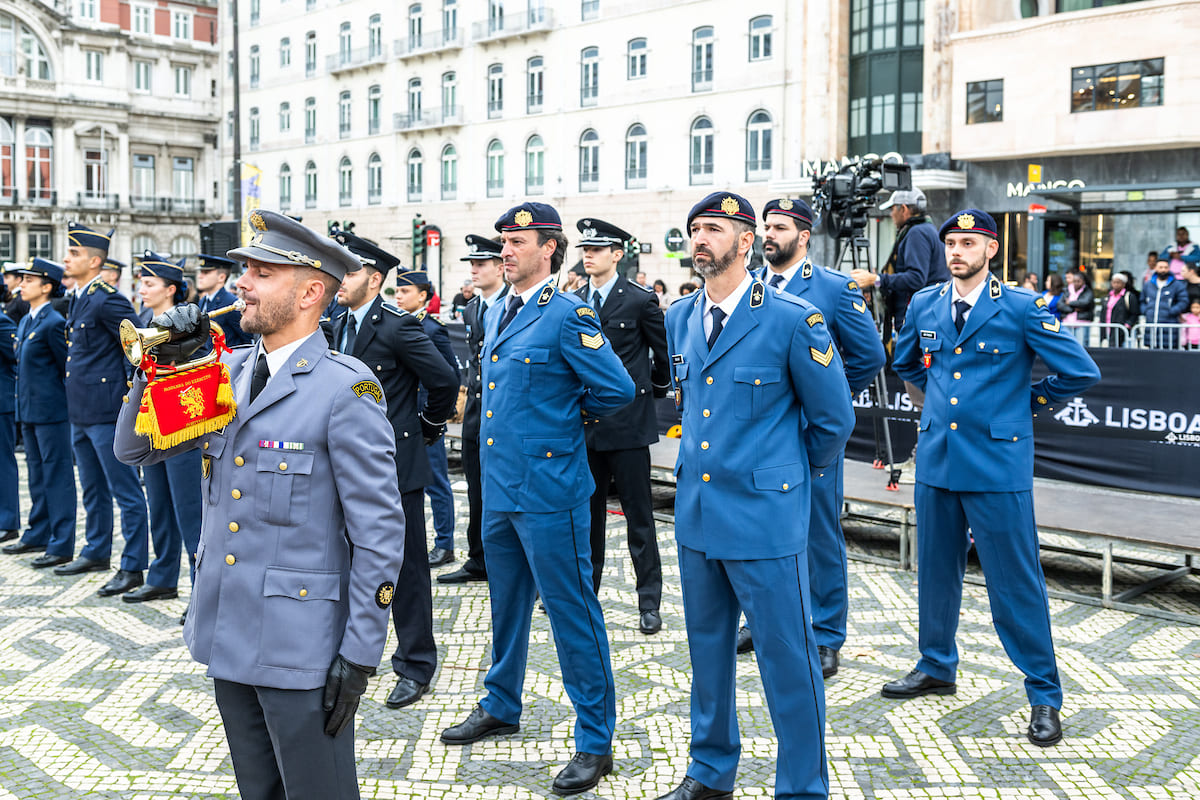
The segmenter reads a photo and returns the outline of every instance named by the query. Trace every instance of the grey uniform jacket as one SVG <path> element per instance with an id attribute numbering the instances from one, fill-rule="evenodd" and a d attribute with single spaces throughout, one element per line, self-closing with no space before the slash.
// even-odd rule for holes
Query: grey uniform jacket
<path id="1" fill-rule="evenodd" d="M 119 416 L 113 451 L 126 464 L 155 463 L 192 447 L 204 452 L 204 512 L 191 605 L 183 636 L 194 659 L 208 666 L 208 676 L 251 685 L 303 690 L 323 687 L 329 666 L 337 654 L 358 665 L 374 667 L 379 663 L 389 623 L 389 605 L 402 560 L 405 527 L 393 460 L 394 439 L 379 385 L 359 360 L 331 352 L 320 332 L 304 341 L 253 402 L 247 403 L 257 346 L 238 348 L 228 359 L 238 413 L 224 429 L 165 451 L 152 450 L 148 439 L 133 432 L 145 380 L 139 373 Z"/>

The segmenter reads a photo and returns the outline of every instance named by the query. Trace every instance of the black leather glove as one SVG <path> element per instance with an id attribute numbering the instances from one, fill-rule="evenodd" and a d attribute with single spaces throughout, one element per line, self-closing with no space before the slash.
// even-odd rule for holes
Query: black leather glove
<path id="1" fill-rule="evenodd" d="M 176 306 L 157 316 L 151 321 L 151 325 L 168 330 L 171 335 L 168 341 L 151 349 L 152 354 L 159 362 L 174 363 L 182 361 L 208 342 L 210 334 L 210 323 L 208 315 L 200 311 L 196 304 L 186 304 Z"/>
<path id="2" fill-rule="evenodd" d="M 435 424 L 427 420 L 423 414 L 419 414 L 419 418 L 421 426 L 424 443 L 427 446 L 434 444 L 444 433 L 446 429 L 445 424 Z"/>
<path id="3" fill-rule="evenodd" d="M 329 669 L 324 690 L 323 703 L 324 710 L 329 713 L 325 727 L 325 734 L 332 736 L 338 736 L 354 718 L 361 697 L 368 685 L 368 678 L 375 674 L 375 669 L 360 666 L 348 661 L 339 654 L 332 663 Z"/>

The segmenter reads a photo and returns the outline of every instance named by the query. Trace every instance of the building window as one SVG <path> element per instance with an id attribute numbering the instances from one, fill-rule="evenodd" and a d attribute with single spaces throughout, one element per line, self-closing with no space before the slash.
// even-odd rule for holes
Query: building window
<path id="1" fill-rule="evenodd" d="M 977 82 L 969 82 L 966 89 L 967 107 L 967 124 L 975 124 L 1002 121 L 1003 93 L 1003 79 Z"/>
<path id="2" fill-rule="evenodd" d="M 600 0 L 582 0 L 581 5 L 581 19 L 585 21 L 595 19 L 599 16 L 600 8 Z"/>
<path id="3" fill-rule="evenodd" d="M 51 79 L 50 65 L 46 50 L 36 35 L 28 28 L 9 15 L 0 12 L 0 75 L 10 78 L 22 73 L 28 78 L 47 81 Z M 63 7 L 59 4 L 54 7 Z"/>
<path id="4" fill-rule="evenodd" d="M 541 56 L 530 58 L 527 63 L 527 113 L 541 113 L 544 100 L 544 60 Z"/>
<path id="5" fill-rule="evenodd" d="M 191 206 L 194 202 L 194 159 L 187 157 L 174 157 L 172 161 L 173 167 L 172 184 L 174 201 L 177 207 L 190 211 L 195 209 Z"/>
<path id="6" fill-rule="evenodd" d="M 192 71 L 192 67 L 182 66 L 174 66 L 175 90 L 176 97 L 187 98 L 191 98 Z"/>
<path id="7" fill-rule="evenodd" d="M 14 161 L 15 131 L 7 119 L 0 117 L 0 195 L 4 200 L 9 201 L 13 199 L 15 190 L 14 175 Z"/>
<path id="8" fill-rule="evenodd" d="M 85 55 L 85 61 L 86 79 L 88 82 L 99 83 L 103 81 L 103 52 L 95 51 L 84 51 Z"/>
<path id="9" fill-rule="evenodd" d="M 315 142 L 316 136 L 316 129 L 317 119 L 315 98 L 310 97 L 305 100 L 305 139 L 306 143 L 311 143 Z"/>
<path id="10" fill-rule="evenodd" d="M 441 84 L 442 121 L 446 121 L 456 117 L 458 113 L 457 104 L 457 81 L 455 72 L 448 72 L 442 75 Z"/>
<path id="11" fill-rule="evenodd" d="M 645 127 L 640 124 L 635 124 L 627 130 L 625 145 L 625 185 L 627 189 L 639 189 L 646 187 L 647 169 L 647 133 Z"/>
<path id="12" fill-rule="evenodd" d="M 629 41 L 627 45 L 627 77 L 632 80 L 646 77 L 647 71 L 647 40 L 643 38 L 637 38 Z"/>
<path id="13" fill-rule="evenodd" d="M 305 35 L 305 65 L 306 77 L 311 77 L 315 74 L 317 59 L 317 51 L 316 36 L 315 32 L 311 31 Z"/>
<path id="14" fill-rule="evenodd" d="M 369 135 L 374 135 L 379 133 L 381 124 L 381 103 L 382 91 L 380 85 L 372 85 L 368 91 L 368 129 Z"/>
<path id="15" fill-rule="evenodd" d="M 76 7 L 76 16 L 81 19 L 90 20 L 95 20 L 97 17 L 97 0 L 77 0 Z"/>
<path id="16" fill-rule="evenodd" d="M 279 130 L 282 134 L 290 131 L 290 103 L 285 101 L 279 104 Z"/>
<path id="17" fill-rule="evenodd" d="M 368 204 L 375 205 L 381 203 L 383 178 L 382 171 L 382 160 L 378 153 L 372 153 L 369 158 L 367 170 Z"/>
<path id="18" fill-rule="evenodd" d="M 532 135 L 527 142 L 525 150 L 525 190 L 528 195 L 541 195 L 544 189 L 545 163 L 545 150 L 542 138 L 537 135 Z"/>
<path id="19" fill-rule="evenodd" d="M 368 58 L 373 59 L 380 58 L 383 54 L 382 23 L 380 14 L 376 14 L 369 17 L 368 30 L 369 39 L 368 50 Z"/>
<path id="20" fill-rule="evenodd" d="M 4 226 L 0 228 L 0 260 L 7 261 L 15 261 L 15 242 L 14 231 L 12 227 Z"/>
<path id="21" fill-rule="evenodd" d="M 763 181 L 769 178 L 772 165 L 772 119 L 766 111 L 758 110 L 751 115 L 747 124 L 746 157 L 746 181 Z"/>
<path id="22" fill-rule="evenodd" d="M 310 209 L 315 208 L 317 203 L 317 169 L 315 163 L 311 160 L 306 163 L 305 170 L 305 208 Z"/>
<path id="23" fill-rule="evenodd" d="M 349 90 L 344 90 L 339 95 L 339 138 L 345 138 L 350 135 L 352 122 L 352 113 L 351 94 Z"/>
<path id="24" fill-rule="evenodd" d="M 1076 68 L 1072 72 L 1072 88 L 1071 113 L 1078 112 L 1162 105 L 1164 59 L 1157 59 L 1105 64 Z"/>
<path id="25" fill-rule="evenodd" d="M 924 0 L 904 0 L 902 13 L 901 36 L 901 45 L 905 47 L 923 47 L 924 9 Z"/>
<path id="26" fill-rule="evenodd" d="M 920 152 L 922 146 L 923 50 L 924 0 L 852 0 L 850 11 L 850 44 L 848 105 L 850 130 L 848 149 L 850 153 Z"/>
<path id="27" fill-rule="evenodd" d="M 410 126 L 417 125 L 422 119 L 422 82 L 420 78 L 413 78 L 408 81 L 407 98 L 408 115 Z"/>
<path id="28" fill-rule="evenodd" d="M 50 203 L 54 200 L 52 174 L 53 138 L 50 129 L 41 125 L 30 124 L 25 127 L 25 155 L 27 182 L 27 196 L 30 201 L 36 203 Z"/>
<path id="29" fill-rule="evenodd" d="M 457 0 L 443 0 L 442 13 L 443 41 L 447 43 L 457 40 Z"/>
<path id="30" fill-rule="evenodd" d="M 191 237 L 186 235 L 179 235 L 172 239 L 169 250 L 172 257 L 176 259 L 197 256 L 198 250 L 195 240 Z"/>
<path id="31" fill-rule="evenodd" d="M 341 23 L 339 30 L 339 63 L 343 65 L 350 63 L 352 51 L 351 24 L 347 21 Z"/>
<path id="32" fill-rule="evenodd" d="M 441 154 L 441 200 L 455 200 L 457 187 L 457 153 L 453 145 L 446 145 Z"/>
<path id="33" fill-rule="evenodd" d="M 261 0 L 250 0 L 250 25 L 254 26 L 259 24 L 261 13 Z"/>
<path id="34" fill-rule="evenodd" d="M 345 207 L 350 205 L 352 201 L 352 186 L 353 174 L 351 161 L 348 156 L 343 156 L 339 163 L 339 206 Z"/>
<path id="35" fill-rule="evenodd" d="M 250 149 L 254 150 L 258 149 L 260 142 L 260 116 L 258 107 L 252 107 L 249 112 L 248 116 L 249 126 L 249 145 Z"/>
<path id="36" fill-rule="evenodd" d="M 503 67 L 499 64 L 493 64 L 488 67 L 488 118 L 497 118 L 501 116 L 503 107 Z"/>
<path id="37" fill-rule="evenodd" d="M 137 210 L 153 210 L 155 206 L 156 189 L 155 180 L 155 159 L 154 155 L 138 154 L 133 154 L 132 189 L 131 205 Z"/>
<path id="38" fill-rule="evenodd" d="M 749 61 L 769 60 L 772 56 L 772 17 L 768 15 L 754 18 L 749 22 Z"/>
<path id="39" fill-rule="evenodd" d="M 290 67 L 291 59 L 291 48 L 290 37 L 285 37 L 280 40 L 279 49 L 279 65 L 281 69 Z"/>
<path id="40" fill-rule="evenodd" d="M 691 125 L 690 139 L 689 181 L 693 185 L 713 183 L 713 146 L 714 142 L 713 125 L 707 117 L 700 117 Z"/>
<path id="41" fill-rule="evenodd" d="M 292 184 L 292 178 L 289 164 L 284 163 L 280 168 L 278 173 L 279 183 L 279 203 L 281 211 L 285 212 L 290 209 L 291 204 Z"/>
<path id="42" fill-rule="evenodd" d="M 579 192 L 594 192 L 599 190 L 599 137 L 595 130 L 589 129 L 582 134 L 579 145 Z"/>
<path id="43" fill-rule="evenodd" d="M 504 23 L 503 0 L 488 0 L 488 29 L 489 35 L 504 30 Z"/>
<path id="44" fill-rule="evenodd" d="M 922 128 L 921 121 L 923 110 L 923 91 L 901 92 L 900 123 L 900 134 L 919 134 Z"/>
<path id="45" fill-rule="evenodd" d="M 193 39 L 192 30 L 192 24 L 193 16 L 191 12 L 176 10 L 172 12 L 172 34 L 174 39 L 189 40 Z"/>
<path id="46" fill-rule="evenodd" d="M 408 19 L 409 52 L 421 49 L 423 32 L 422 19 L 422 8 L 420 4 L 409 5 L 407 21 Z"/>
<path id="47" fill-rule="evenodd" d="M 259 86 L 261 71 L 260 49 L 258 45 L 252 45 L 249 51 L 249 62 L 250 72 L 249 81 L 251 89 Z"/>
<path id="48" fill-rule="evenodd" d="M 1133 2 L 1138 2 L 1141 0 L 1056 0 L 1055 7 L 1055 13 L 1062 13 L 1122 4 Z"/>
<path id="49" fill-rule="evenodd" d="M 91 199 L 103 198 L 107 190 L 107 150 L 84 150 L 85 188 L 84 196 Z"/>
<path id="50" fill-rule="evenodd" d="M 132 9 L 132 27 L 133 33 L 143 35 L 151 35 L 153 32 L 152 19 L 153 21 L 153 11 L 150 6 L 142 5 L 135 5 Z"/>
<path id="51" fill-rule="evenodd" d="M 486 188 L 488 197 L 497 197 L 502 196 L 504 183 L 504 153 L 503 146 L 499 140 L 492 140 L 487 147 L 486 164 L 487 183 Z"/>
<path id="52" fill-rule="evenodd" d="M 419 150 L 415 148 L 409 152 L 407 160 L 407 202 L 417 202 L 422 199 L 423 181 L 423 163 L 422 156 Z"/>
<path id="53" fill-rule="evenodd" d="M 692 92 L 711 90 L 713 78 L 713 40 L 714 36 L 712 27 L 702 27 L 695 30 L 692 37 Z"/>
<path id="54" fill-rule="evenodd" d="M 598 96 L 598 70 L 599 52 L 597 47 L 588 47 L 581 52 L 581 75 L 580 82 L 581 106 L 589 106 L 596 105 Z"/>
<path id="55" fill-rule="evenodd" d="M 144 60 L 136 60 L 133 62 L 134 70 L 134 87 L 135 91 L 143 93 L 150 93 L 152 90 L 152 62 Z"/>
<path id="56" fill-rule="evenodd" d="M 52 258 L 52 233 L 51 229 L 45 228 L 34 228 L 30 227 L 28 240 L 30 257 L 38 257 L 48 259 Z"/>

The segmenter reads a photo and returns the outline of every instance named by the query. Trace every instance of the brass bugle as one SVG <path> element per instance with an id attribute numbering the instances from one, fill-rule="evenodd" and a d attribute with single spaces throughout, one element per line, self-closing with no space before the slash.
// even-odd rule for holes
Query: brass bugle
<path id="1" fill-rule="evenodd" d="M 130 320 L 124 320 L 120 323 L 119 330 L 121 347 L 127 359 L 134 365 L 140 365 L 145 354 L 153 348 L 170 340 L 172 335 L 170 330 L 155 326 L 138 328 Z M 246 302 L 239 298 L 233 304 L 208 312 L 206 317 L 211 318 L 232 312 L 245 310 Z"/>

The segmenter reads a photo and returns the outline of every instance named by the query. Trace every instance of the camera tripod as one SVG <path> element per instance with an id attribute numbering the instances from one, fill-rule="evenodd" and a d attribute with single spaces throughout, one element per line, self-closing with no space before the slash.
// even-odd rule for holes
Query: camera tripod
<path id="1" fill-rule="evenodd" d="M 876 374 L 869 390 L 879 414 L 872 417 L 876 456 L 873 465 L 877 469 L 888 469 L 888 480 L 885 488 L 889 491 L 898 491 L 901 471 L 895 464 L 888 415 L 887 392 L 885 374 L 886 362 Z M 849 252 L 852 269 L 871 270 L 870 240 L 860 231 L 855 231 L 853 236 L 837 238 L 837 257 L 834 263 L 834 269 L 840 269 Z M 877 328 L 882 334 L 883 319 L 881 298 L 876 288 L 871 295 L 870 303 Z"/>

